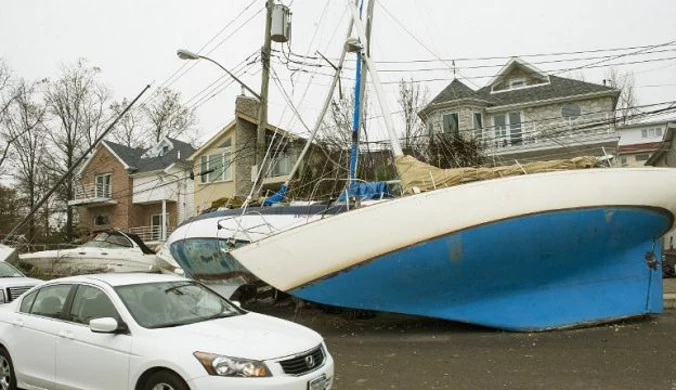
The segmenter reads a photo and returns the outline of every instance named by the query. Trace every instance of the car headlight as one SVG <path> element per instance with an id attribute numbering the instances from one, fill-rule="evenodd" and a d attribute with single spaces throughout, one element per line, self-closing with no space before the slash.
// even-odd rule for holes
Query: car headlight
<path id="1" fill-rule="evenodd" d="M 227 356 L 202 352 L 195 352 L 194 355 L 210 375 L 226 376 L 231 377 L 267 377 L 271 376 L 270 372 L 265 364 L 260 361 L 246 359 Z"/>

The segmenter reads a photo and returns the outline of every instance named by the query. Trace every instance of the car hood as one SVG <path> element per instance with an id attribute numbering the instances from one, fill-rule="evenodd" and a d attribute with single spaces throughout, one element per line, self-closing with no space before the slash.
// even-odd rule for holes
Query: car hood
<path id="1" fill-rule="evenodd" d="M 33 286 L 42 283 L 42 280 L 37 279 L 28 277 L 0 277 L 0 288 L 16 287 Z"/>
<path id="2" fill-rule="evenodd" d="M 247 313 L 242 315 L 171 328 L 149 330 L 160 335 L 169 342 L 175 345 L 180 339 L 181 347 L 191 353 L 198 351 L 259 360 L 268 360 L 288 356 L 309 350 L 319 345 L 322 341 L 322 337 L 311 329 L 280 319 L 255 313 Z"/>

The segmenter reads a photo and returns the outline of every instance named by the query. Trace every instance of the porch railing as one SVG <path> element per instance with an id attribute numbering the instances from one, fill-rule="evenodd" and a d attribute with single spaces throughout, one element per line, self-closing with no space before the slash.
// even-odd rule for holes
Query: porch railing
<path id="1" fill-rule="evenodd" d="M 139 226 L 130 228 L 127 230 L 131 233 L 138 235 L 141 240 L 145 242 L 157 242 L 162 240 L 161 227 L 162 226 L 155 225 L 151 226 Z M 175 226 L 169 226 L 167 229 L 167 239 L 175 227 Z"/>
<path id="2" fill-rule="evenodd" d="M 112 184 L 91 183 L 89 184 L 85 184 L 77 185 L 75 188 L 74 200 L 95 199 L 95 198 L 102 199 L 110 199 L 112 196 Z"/>

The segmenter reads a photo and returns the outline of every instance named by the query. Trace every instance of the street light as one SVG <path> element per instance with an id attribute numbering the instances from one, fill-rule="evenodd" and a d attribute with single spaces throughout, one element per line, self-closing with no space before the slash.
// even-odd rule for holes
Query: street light
<path id="1" fill-rule="evenodd" d="M 262 101 L 261 96 L 250 88 L 238 78 L 234 75 L 228 70 L 220 64 L 214 60 L 208 57 L 200 55 L 184 49 L 179 49 L 176 53 L 179 58 L 185 60 L 196 60 L 203 59 L 211 62 L 218 66 L 237 82 L 244 88 L 252 94 L 260 101 Z"/>

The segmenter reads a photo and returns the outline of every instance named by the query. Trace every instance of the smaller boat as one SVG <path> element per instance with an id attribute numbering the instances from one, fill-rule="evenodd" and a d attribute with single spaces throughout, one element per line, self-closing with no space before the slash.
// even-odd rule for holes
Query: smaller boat
<path id="1" fill-rule="evenodd" d="M 230 250 L 259 240 L 276 233 L 284 231 L 346 211 L 344 205 L 303 204 L 278 207 L 253 207 L 246 209 L 228 209 L 206 213 L 186 221 L 171 234 L 163 248 L 157 254 L 168 264 L 180 267 L 186 276 L 202 282 L 226 298 L 245 301 L 253 297 L 263 297 L 274 290 L 264 283 L 230 255 Z"/>
<path id="2" fill-rule="evenodd" d="M 147 247 L 137 235 L 114 230 L 99 233 L 93 240 L 75 248 L 55 250 L 48 250 L 19 255 L 19 262 L 24 266 L 33 267 L 46 274 L 60 276 L 93 273 L 155 272 L 159 272 L 169 266 L 158 259 L 154 251 Z"/>

